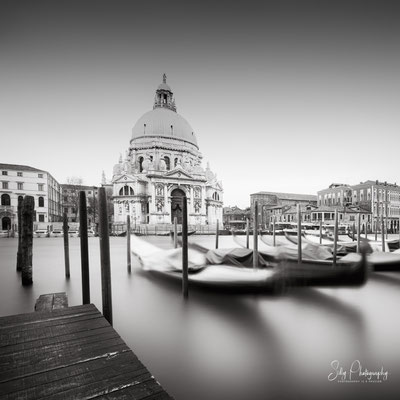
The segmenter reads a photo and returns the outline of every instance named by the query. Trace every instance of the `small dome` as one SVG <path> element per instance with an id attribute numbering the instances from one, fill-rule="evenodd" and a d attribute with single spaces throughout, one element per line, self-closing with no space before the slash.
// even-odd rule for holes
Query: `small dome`
<path id="1" fill-rule="evenodd" d="M 165 90 L 171 92 L 172 92 L 172 91 L 169 85 L 165 83 L 160 83 L 157 89 L 158 90 Z"/>
<path id="2" fill-rule="evenodd" d="M 197 147 L 197 140 L 192 128 L 188 122 L 181 116 L 175 112 L 167 108 L 156 108 L 144 114 L 136 123 L 132 131 L 132 140 L 143 137 L 150 136 L 157 136 L 166 137 L 183 140 L 193 144 Z"/>

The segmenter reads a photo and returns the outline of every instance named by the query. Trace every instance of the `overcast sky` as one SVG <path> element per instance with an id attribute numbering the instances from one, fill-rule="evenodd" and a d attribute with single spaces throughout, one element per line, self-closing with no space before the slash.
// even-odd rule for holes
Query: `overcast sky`
<path id="1" fill-rule="evenodd" d="M 102 169 L 110 180 L 113 166 L 129 146 L 132 128 L 140 116 L 152 108 L 155 91 L 164 72 L 175 95 L 178 111 L 193 127 L 204 159 L 223 182 L 225 205 L 249 206 L 249 194 L 262 190 L 314 194 L 333 182 L 356 183 L 369 179 L 377 179 L 400 183 L 400 23 L 400 2 L 376 1 L 242 1 L 186 2 L 163 1 L 140 2 L 128 1 L 2 1 L 0 5 L 0 162 L 29 165 L 49 171 L 61 184 L 70 176 L 81 176 L 86 184 L 100 184 Z"/>

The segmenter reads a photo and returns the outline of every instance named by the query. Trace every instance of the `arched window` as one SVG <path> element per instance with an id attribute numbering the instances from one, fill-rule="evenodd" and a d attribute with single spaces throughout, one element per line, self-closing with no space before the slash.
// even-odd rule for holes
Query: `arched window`
<path id="1" fill-rule="evenodd" d="M 166 166 L 166 170 L 170 170 L 170 158 L 167 156 L 165 156 L 164 159 Z"/>
<path id="2" fill-rule="evenodd" d="M 3 194 L 1 197 L 1 205 L 4 206 L 9 206 L 11 205 L 10 196 L 7 194 Z"/>
<path id="3" fill-rule="evenodd" d="M 216 192 L 214 192 L 212 196 L 213 199 L 219 201 L 219 194 Z"/>
<path id="4" fill-rule="evenodd" d="M 21 195 L 19 196 L 18 197 L 18 203 L 21 199 L 21 202 L 23 200 L 23 196 Z"/>
<path id="5" fill-rule="evenodd" d="M 144 159 L 143 157 L 139 157 L 139 172 L 143 172 L 143 163 Z"/>
<path id="6" fill-rule="evenodd" d="M 135 195 L 134 194 L 134 192 L 131 186 L 126 185 L 120 189 L 119 194 L 121 196 Z"/>
<path id="7" fill-rule="evenodd" d="M 38 200 L 38 207 L 44 207 L 44 199 L 43 197 L 39 197 Z"/>

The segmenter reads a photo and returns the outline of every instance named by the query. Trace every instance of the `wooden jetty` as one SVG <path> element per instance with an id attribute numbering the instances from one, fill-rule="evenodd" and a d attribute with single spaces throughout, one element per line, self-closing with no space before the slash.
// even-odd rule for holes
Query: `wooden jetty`
<path id="1" fill-rule="evenodd" d="M 134 399 L 159 400 L 172 398 L 164 390 L 93 304 L 67 307 L 66 294 L 51 294 L 39 297 L 35 307 L 36 312 L 10 316 L 0 317 L 0 399 Z"/>

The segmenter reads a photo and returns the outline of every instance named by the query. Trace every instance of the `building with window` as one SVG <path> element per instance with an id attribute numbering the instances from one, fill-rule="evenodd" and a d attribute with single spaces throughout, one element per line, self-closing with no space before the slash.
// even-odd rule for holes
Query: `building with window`
<path id="1" fill-rule="evenodd" d="M 371 231 L 377 230 L 380 231 L 383 217 L 385 228 L 388 232 L 399 232 L 400 204 L 400 187 L 395 183 L 381 182 L 377 180 L 368 180 L 355 185 L 339 184 L 332 184 L 326 189 L 317 192 L 319 206 L 327 206 L 358 207 L 371 217 L 366 223 Z"/>
<path id="2" fill-rule="evenodd" d="M 0 164 L 0 194 L 1 198 L 0 211 L 0 229 L 6 230 L 7 229 L 15 230 L 18 223 L 17 207 L 18 209 L 18 198 L 22 198 L 26 195 L 33 196 L 35 201 L 35 209 L 36 213 L 35 218 L 35 223 L 49 223 L 56 222 L 61 220 L 61 189 L 59 184 L 51 174 L 46 171 L 40 170 L 29 166 L 9 164 Z"/>
<path id="3" fill-rule="evenodd" d="M 166 77 L 164 73 L 163 81 L 157 88 L 152 110 L 144 114 L 137 122 L 133 128 L 129 148 L 124 159 L 120 156 L 119 163 L 114 166 L 112 182 L 113 186 L 114 218 L 114 223 L 125 224 L 128 214 L 134 224 L 171 224 L 177 218 L 178 223 L 182 223 L 182 202 L 183 196 L 187 196 L 188 216 L 188 223 L 194 225 L 215 225 L 217 220 L 222 221 L 223 191 L 221 183 L 207 165 L 206 170 L 201 166 L 202 158 L 194 131 L 188 122 L 181 116 L 177 112 L 172 90 L 166 82 Z"/>
<path id="4" fill-rule="evenodd" d="M 283 221 L 287 221 L 290 217 L 288 215 L 289 208 L 298 204 L 306 211 L 307 207 L 317 206 L 317 195 L 299 194 L 275 192 L 261 191 L 250 195 L 251 215 L 254 219 L 254 205 L 257 200 L 258 207 L 258 222 L 260 226 L 267 228 L 272 221 L 273 217 L 277 218 Z"/>
<path id="5" fill-rule="evenodd" d="M 250 219 L 250 208 L 242 209 L 236 206 L 231 207 L 223 207 L 223 221 L 224 229 L 231 230 L 241 230 L 246 229 L 247 219 Z"/>

